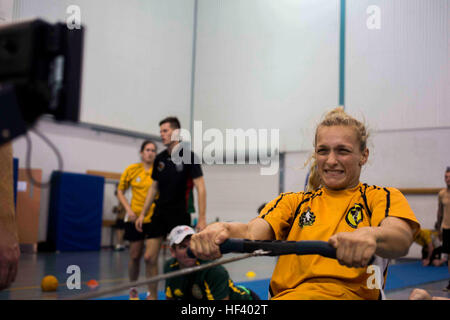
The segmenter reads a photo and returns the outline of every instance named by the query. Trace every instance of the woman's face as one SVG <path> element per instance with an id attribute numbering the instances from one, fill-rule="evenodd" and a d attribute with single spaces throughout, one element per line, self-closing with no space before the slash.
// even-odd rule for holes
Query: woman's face
<path id="1" fill-rule="evenodd" d="M 141 150 L 141 157 L 142 161 L 146 163 L 150 163 L 150 164 L 154 162 L 156 155 L 156 146 L 152 143 L 147 143 L 144 148 L 142 152 Z"/>
<path id="2" fill-rule="evenodd" d="M 361 167 L 366 163 L 369 153 L 368 148 L 361 153 L 360 146 L 355 130 L 351 127 L 341 126 L 333 126 L 329 127 L 323 126 L 318 128 L 317 132 L 315 154 L 317 161 L 318 171 L 322 184 L 326 187 L 333 190 L 340 190 L 355 187 L 359 182 Z"/>

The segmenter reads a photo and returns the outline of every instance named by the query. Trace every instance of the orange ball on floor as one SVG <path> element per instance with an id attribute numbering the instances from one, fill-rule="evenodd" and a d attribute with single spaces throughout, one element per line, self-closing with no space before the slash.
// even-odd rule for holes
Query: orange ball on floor
<path id="1" fill-rule="evenodd" d="M 41 287 L 42 291 L 47 292 L 56 291 L 58 286 L 58 282 L 57 278 L 52 275 L 48 275 L 44 277 L 41 282 Z"/>

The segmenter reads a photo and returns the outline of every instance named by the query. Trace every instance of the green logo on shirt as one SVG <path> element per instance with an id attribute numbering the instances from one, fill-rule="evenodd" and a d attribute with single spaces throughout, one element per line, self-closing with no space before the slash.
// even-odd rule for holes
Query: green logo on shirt
<path id="1" fill-rule="evenodd" d="M 299 220 L 299 225 L 301 228 L 305 226 L 312 226 L 315 221 L 316 217 L 309 207 L 307 207 L 307 211 L 303 212 L 300 217 Z"/>

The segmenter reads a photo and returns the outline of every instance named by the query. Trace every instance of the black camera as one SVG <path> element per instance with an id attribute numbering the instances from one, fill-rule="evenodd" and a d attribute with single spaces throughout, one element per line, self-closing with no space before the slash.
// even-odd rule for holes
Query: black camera
<path id="1" fill-rule="evenodd" d="M 52 114 L 56 120 L 79 122 L 79 117 L 82 65 L 84 28 L 70 29 L 63 23 L 50 24 L 39 19 L 0 26 L 0 144 L 11 140 L 27 131 L 42 114 Z"/>

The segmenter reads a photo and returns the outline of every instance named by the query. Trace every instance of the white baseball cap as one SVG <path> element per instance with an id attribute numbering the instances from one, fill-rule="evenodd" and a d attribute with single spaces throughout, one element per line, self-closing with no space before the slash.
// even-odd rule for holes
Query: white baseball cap
<path id="1" fill-rule="evenodd" d="M 189 235 L 195 234 L 195 233 L 194 229 L 189 226 L 185 225 L 181 225 L 172 229 L 168 237 L 169 242 L 169 246 L 173 246 L 172 245 L 181 243 L 185 238 L 185 237 Z"/>

